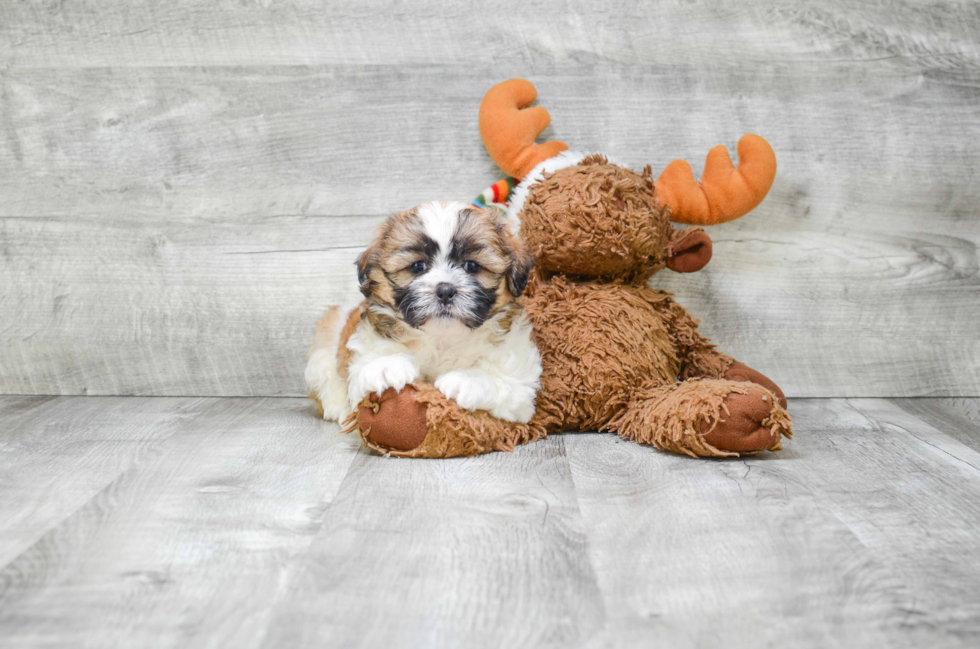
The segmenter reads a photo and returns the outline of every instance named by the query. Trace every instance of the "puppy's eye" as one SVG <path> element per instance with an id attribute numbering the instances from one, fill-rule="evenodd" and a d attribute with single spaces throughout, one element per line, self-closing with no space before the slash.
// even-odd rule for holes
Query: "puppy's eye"
<path id="1" fill-rule="evenodd" d="M 474 274 L 478 273 L 481 269 L 481 266 L 477 263 L 473 261 L 468 261 L 464 264 L 464 268 L 467 273 Z"/>
<path id="2" fill-rule="evenodd" d="M 420 275 L 426 271 L 427 265 L 425 261 L 416 261 L 409 267 L 410 272 L 416 275 Z"/>

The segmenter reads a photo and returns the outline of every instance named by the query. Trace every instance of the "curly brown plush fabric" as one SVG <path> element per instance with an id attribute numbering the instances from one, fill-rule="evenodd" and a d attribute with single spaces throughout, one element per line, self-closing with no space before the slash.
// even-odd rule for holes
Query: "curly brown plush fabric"
<path id="1" fill-rule="evenodd" d="M 465 412 L 430 385 L 418 385 L 397 395 L 370 396 L 347 422 L 349 430 L 359 429 L 369 447 L 391 455 L 410 457 L 448 457 L 511 449 L 554 432 L 588 430 L 615 432 L 624 438 L 696 457 L 726 456 L 781 449 L 781 437 L 791 437 L 791 422 L 781 390 L 765 376 L 717 350 L 698 330 L 699 323 L 665 291 L 654 290 L 646 282 L 664 267 L 682 273 L 701 269 L 711 258 L 711 239 L 699 228 L 675 230 L 655 199 L 651 169 L 638 173 L 612 164 L 597 154 L 553 173 L 531 187 L 520 215 L 521 233 L 537 264 L 523 298 L 544 363 L 536 415 L 528 425 L 507 424 L 483 412 Z"/>
<path id="2" fill-rule="evenodd" d="M 521 234 L 535 261 L 536 267 L 542 271 L 626 281 L 643 281 L 665 266 L 667 246 L 671 232 L 669 221 L 661 218 L 653 194 L 652 172 L 649 166 L 640 174 L 607 162 L 602 155 L 587 156 L 580 164 L 558 170 L 530 189 L 521 214 Z"/>
<path id="3" fill-rule="evenodd" d="M 603 429 L 619 433 L 623 438 L 653 445 L 661 449 L 696 456 L 730 456 L 745 452 L 780 449 L 780 434 L 790 428 L 788 415 L 774 404 L 774 396 L 767 390 L 755 384 L 725 380 L 694 379 L 668 385 L 654 385 L 634 391 L 632 403 L 617 417 L 607 423 Z M 743 440 L 761 432 L 759 439 Z"/>
<path id="4" fill-rule="evenodd" d="M 652 290 L 645 286 L 571 281 L 566 276 L 556 275 L 549 280 L 533 279 L 525 294 L 525 309 L 531 319 L 543 365 L 541 394 L 548 397 L 538 399 L 538 410 L 549 430 L 595 430 L 617 415 L 629 402 L 631 388 L 653 379 L 666 383 L 675 381 L 682 364 L 680 352 L 673 343 L 667 320 L 645 317 L 657 310 L 669 311 L 669 296 Z"/>

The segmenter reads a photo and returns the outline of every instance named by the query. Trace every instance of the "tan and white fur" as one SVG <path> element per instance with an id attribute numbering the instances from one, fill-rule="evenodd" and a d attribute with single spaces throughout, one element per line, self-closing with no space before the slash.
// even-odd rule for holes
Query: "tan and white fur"
<path id="1" fill-rule="evenodd" d="M 527 282 L 532 260 L 519 239 L 511 232 L 505 219 L 495 209 L 482 209 L 457 202 L 432 202 L 392 216 L 381 227 L 374 242 L 357 260 L 358 278 L 365 300 L 354 307 L 331 307 L 317 324 L 317 332 L 305 374 L 311 397 L 320 404 L 324 418 L 339 420 L 355 409 L 365 396 L 392 388 L 397 391 L 417 381 L 427 381 L 467 410 L 485 410 L 506 421 L 527 422 L 532 418 L 542 362 L 519 297 Z"/>

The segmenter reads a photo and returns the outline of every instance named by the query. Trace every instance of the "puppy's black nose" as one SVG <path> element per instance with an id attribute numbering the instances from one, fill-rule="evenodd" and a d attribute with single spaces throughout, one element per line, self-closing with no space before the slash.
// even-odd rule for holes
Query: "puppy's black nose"
<path id="1" fill-rule="evenodd" d="M 445 304 L 449 304 L 457 292 L 456 287 L 448 283 L 439 283 L 436 287 L 435 293 L 440 303 Z"/>

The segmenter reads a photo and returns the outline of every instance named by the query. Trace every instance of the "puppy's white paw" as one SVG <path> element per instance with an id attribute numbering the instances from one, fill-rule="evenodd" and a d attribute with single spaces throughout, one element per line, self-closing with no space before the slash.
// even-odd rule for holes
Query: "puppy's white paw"
<path id="1" fill-rule="evenodd" d="M 393 388 L 397 391 L 401 391 L 407 384 L 416 380 L 419 375 L 418 365 L 409 356 L 401 354 L 378 358 L 365 365 L 358 375 L 359 387 L 358 391 L 365 396 L 373 392 L 380 394 L 389 388 Z"/>
<path id="2" fill-rule="evenodd" d="M 497 391 L 496 385 L 492 377 L 485 372 L 478 370 L 459 370 L 449 372 L 439 377 L 435 382 L 434 386 L 447 397 L 456 401 L 459 406 L 467 410 L 488 409 L 492 407 L 496 401 Z"/>

